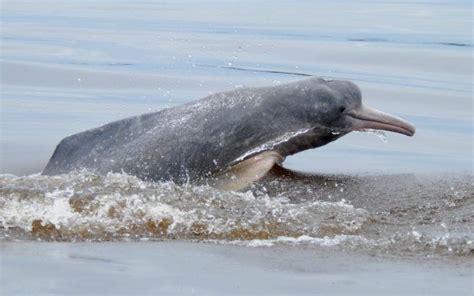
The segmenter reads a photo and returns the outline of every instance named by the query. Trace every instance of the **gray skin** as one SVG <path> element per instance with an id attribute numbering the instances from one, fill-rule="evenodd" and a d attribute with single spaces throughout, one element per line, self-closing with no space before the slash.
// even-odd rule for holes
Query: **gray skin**
<path id="1" fill-rule="evenodd" d="M 276 151 L 283 157 L 308 149 L 319 147 L 335 140 L 353 130 L 372 128 L 388 130 L 410 135 L 414 134 L 414 127 L 400 119 L 363 107 L 359 87 L 348 81 L 328 81 L 317 77 L 273 87 L 243 88 L 212 95 L 177 107 L 132 117 L 110 123 L 101 127 L 89 130 L 67 137 L 60 142 L 43 172 L 44 175 L 56 175 L 76 170 L 85 169 L 101 174 L 109 172 L 124 172 L 146 180 L 184 182 L 198 180 L 222 171 L 239 162 L 266 150 Z"/>

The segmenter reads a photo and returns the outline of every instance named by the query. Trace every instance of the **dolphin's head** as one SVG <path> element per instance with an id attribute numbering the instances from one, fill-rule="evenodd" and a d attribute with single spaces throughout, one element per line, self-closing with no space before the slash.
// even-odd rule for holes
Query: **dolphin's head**
<path id="1" fill-rule="evenodd" d="M 410 136 L 414 136 L 415 128 L 413 125 L 402 119 L 362 105 L 360 89 L 353 83 L 348 81 L 334 80 L 327 81 L 319 78 L 313 78 L 306 81 L 305 86 L 307 90 L 304 103 L 307 114 L 306 120 L 314 121 L 313 125 L 325 127 L 337 133 L 345 134 L 351 131 L 357 131 L 370 129 L 390 131 Z"/>
<path id="2" fill-rule="evenodd" d="M 329 143 L 352 131 L 361 131 L 370 129 L 394 132 L 409 136 L 413 136 L 415 132 L 415 127 L 402 119 L 362 105 L 360 89 L 353 83 L 348 81 L 334 80 L 326 80 L 319 78 L 311 78 L 306 80 L 288 84 L 272 91 L 272 98 L 270 107 L 265 110 L 273 110 L 277 118 L 284 118 L 283 124 L 289 127 L 291 131 L 298 131 L 296 136 L 285 142 L 279 152 L 283 155 L 290 155 L 306 149 L 315 148 Z"/>

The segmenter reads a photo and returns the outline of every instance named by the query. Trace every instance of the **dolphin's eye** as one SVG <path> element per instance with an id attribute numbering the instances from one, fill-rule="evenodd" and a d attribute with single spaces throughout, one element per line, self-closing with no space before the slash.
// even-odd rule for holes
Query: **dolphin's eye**
<path id="1" fill-rule="evenodd" d="M 343 106 L 342 105 L 339 109 L 339 110 L 341 113 L 345 111 L 347 109 Z"/>

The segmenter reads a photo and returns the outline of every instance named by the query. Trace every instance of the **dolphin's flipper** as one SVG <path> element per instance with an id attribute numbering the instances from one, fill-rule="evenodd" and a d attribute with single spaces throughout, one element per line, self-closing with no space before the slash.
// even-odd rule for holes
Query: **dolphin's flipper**
<path id="1" fill-rule="evenodd" d="M 237 191 L 246 188 L 252 183 L 262 178 L 277 164 L 281 163 L 284 158 L 279 153 L 272 151 L 265 151 L 232 166 L 226 170 L 212 177 L 211 185 L 219 189 L 233 191 Z"/>
<path id="2" fill-rule="evenodd" d="M 307 177 L 309 174 L 302 172 L 292 170 L 284 167 L 280 164 L 277 164 L 272 167 L 271 171 L 268 172 L 267 176 L 271 177 L 272 178 L 298 178 Z"/>

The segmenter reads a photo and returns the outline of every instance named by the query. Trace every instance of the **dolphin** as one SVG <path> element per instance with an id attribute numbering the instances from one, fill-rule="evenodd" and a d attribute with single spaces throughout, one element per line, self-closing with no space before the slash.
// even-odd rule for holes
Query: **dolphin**
<path id="1" fill-rule="evenodd" d="M 351 81 L 321 79 L 315 77 L 277 86 L 244 88 L 213 94 L 177 107 L 165 109 L 120 120 L 66 137 L 57 146 L 42 175 L 56 175 L 83 169 L 100 174 L 111 172 L 123 172 L 149 181 L 173 181 L 179 184 L 204 180 L 214 186 L 227 190 L 242 190 L 264 176 L 273 168 L 281 165 L 286 157 L 301 151 L 325 145 L 353 131 L 372 129 L 389 131 L 411 136 L 415 134 L 415 126 L 401 119 L 365 106 L 361 103 L 361 90 Z"/>

